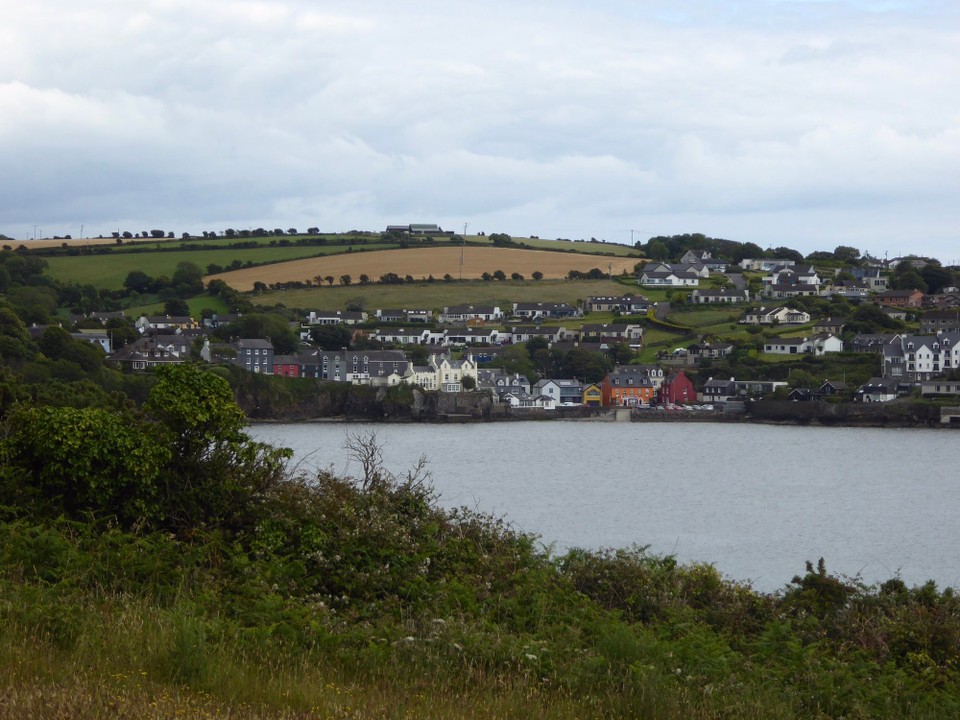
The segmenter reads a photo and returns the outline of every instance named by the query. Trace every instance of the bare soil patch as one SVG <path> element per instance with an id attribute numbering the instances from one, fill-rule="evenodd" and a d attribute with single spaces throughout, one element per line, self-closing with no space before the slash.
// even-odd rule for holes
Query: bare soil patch
<path id="1" fill-rule="evenodd" d="M 446 273 L 457 279 L 478 279 L 484 274 L 501 270 L 509 277 L 514 271 L 529 279 L 533 272 L 540 271 L 546 279 L 564 278 L 572 270 L 586 272 L 594 268 L 616 275 L 626 271 L 631 274 L 637 259 L 576 253 L 468 246 L 463 249 L 461 270 L 461 247 L 424 248 L 350 253 L 299 260 L 217 274 L 209 277 L 223 280 L 233 288 L 243 291 L 251 290 L 257 280 L 266 284 L 313 280 L 317 277 L 333 276 L 337 284 L 342 275 L 350 275 L 355 284 L 364 273 L 374 282 L 382 275 L 393 272 L 401 277 L 409 275 L 420 281 L 431 275 L 439 281 Z"/>

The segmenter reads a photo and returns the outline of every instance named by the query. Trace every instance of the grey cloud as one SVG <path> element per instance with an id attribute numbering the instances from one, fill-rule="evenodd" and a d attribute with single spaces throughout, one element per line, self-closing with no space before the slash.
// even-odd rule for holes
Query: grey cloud
<path id="1" fill-rule="evenodd" d="M 931 243 L 957 240 L 960 94 L 956 11 L 939 3 L 878 6 L 852 3 L 690 2 L 681 13 L 664 15 L 662 3 L 491 2 L 345 3 L 148 0 L 138 3 L 41 1 L 13 7 L 0 35 L 9 59 L 0 70 L 0 144 L 6 172 L 0 179 L 0 233 L 25 235 L 34 223 L 74 225 L 78 219 L 107 233 L 120 221 L 201 230 L 217 224 L 370 228 L 408 218 L 543 236 L 628 238 L 624 229 L 646 227 L 650 234 L 696 231 L 808 250 L 840 244 L 891 244 L 905 234 Z"/>

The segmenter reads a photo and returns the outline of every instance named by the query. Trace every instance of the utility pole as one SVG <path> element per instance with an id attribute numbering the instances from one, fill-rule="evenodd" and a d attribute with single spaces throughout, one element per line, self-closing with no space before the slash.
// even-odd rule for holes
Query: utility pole
<path id="1" fill-rule="evenodd" d="M 467 234 L 468 223 L 464 223 L 464 232 L 462 237 L 461 246 L 460 262 L 459 271 L 459 279 L 462 280 L 463 267 L 464 261 L 464 251 L 466 234 Z"/>

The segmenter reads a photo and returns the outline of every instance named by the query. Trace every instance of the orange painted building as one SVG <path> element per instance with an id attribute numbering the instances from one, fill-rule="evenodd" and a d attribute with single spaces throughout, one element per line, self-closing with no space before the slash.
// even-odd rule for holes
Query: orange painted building
<path id="1" fill-rule="evenodd" d="M 642 405 L 649 405 L 655 396 L 656 390 L 654 385 L 650 378 L 648 369 L 637 366 L 623 366 L 607 374 L 601 385 L 602 402 L 604 407 L 630 407 Z"/>

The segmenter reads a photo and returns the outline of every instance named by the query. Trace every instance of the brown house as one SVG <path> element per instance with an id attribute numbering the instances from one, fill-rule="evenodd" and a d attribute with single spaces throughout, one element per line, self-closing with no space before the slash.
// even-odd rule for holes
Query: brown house
<path id="1" fill-rule="evenodd" d="M 917 308 L 922 306 L 925 294 L 921 291 L 916 289 L 910 290 L 888 290 L 877 295 L 877 301 L 882 304 L 900 307 Z"/>

